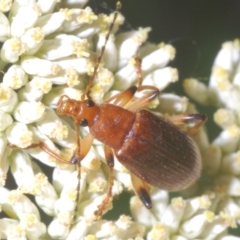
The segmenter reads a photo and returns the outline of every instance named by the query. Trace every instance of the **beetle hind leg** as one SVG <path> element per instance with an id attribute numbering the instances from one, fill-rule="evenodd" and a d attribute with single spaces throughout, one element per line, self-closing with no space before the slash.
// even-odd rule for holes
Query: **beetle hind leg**
<path id="1" fill-rule="evenodd" d="M 194 135 L 199 129 L 207 120 L 207 116 L 204 114 L 194 113 L 196 114 L 189 114 L 185 113 L 187 114 L 181 114 L 169 117 L 168 120 L 174 124 L 179 126 L 184 125 L 186 125 L 190 127 L 187 129 L 187 133 L 190 135 Z M 194 126 L 191 126 L 191 124 L 194 124 Z"/>
<path id="2" fill-rule="evenodd" d="M 152 207 L 152 203 L 150 194 L 149 189 L 149 185 L 144 181 L 139 178 L 134 174 L 131 172 L 130 172 L 132 184 L 135 192 L 138 196 L 146 208 L 151 209 Z"/>
<path id="3" fill-rule="evenodd" d="M 102 202 L 98 207 L 98 208 L 95 212 L 96 220 L 100 220 L 102 217 L 104 211 L 108 206 L 111 201 L 112 203 L 112 189 L 114 182 L 114 174 L 113 170 L 114 164 L 114 158 L 113 153 L 111 148 L 105 145 L 104 148 L 105 158 L 107 162 L 109 169 L 108 185 L 107 194 L 103 201 Z"/>

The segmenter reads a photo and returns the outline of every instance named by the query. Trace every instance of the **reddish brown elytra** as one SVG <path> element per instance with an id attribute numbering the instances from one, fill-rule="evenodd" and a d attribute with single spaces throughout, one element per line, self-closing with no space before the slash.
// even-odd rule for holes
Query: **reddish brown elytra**
<path id="1" fill-rule="evenodd" d="M 148 184 L 149 184 L 168 191 L 178 191 L 186 188 L 192 185 L 200 177 L 202 165 L 199 151 L 195 143 L 189 135 L 194 134 L 207 119 L 206 115 L 202 114 L 183 114 L 174 116 L 166 119 L 157 116 L 147 110 L 142 109 L 151 101 L 159 95 L 159 91 L 156 87 L 150 86 L 142 85 L 143 78 L 141 68 L 141 60 L 137 56 L 135 66 L 138 77 L 138 87 L 133 86 L 107 100 L 103 103 L 99 105 L 95 104 L 88 96 L 95 76 L 103 55 L 105 47 L 115 20 L 117 15 L 117 11 L 106 38 L 105 45 L 103 46 L 92 76 L 81 101 L 74 100 L 65 95 L 60 97 L 57 108 L 58 115 L 66 115 L 73 118 L 77 135 L 78 147 L 70 162 L 80 164 L 82 159 L 86 156 L 92 144 L 94 137 L 105 145 L 105 157 L 110 170 L 109 176 L 107 197 L 98 208 L 96 212 L 97 219 L 101 217 L 106 206 L 112 197 L 113 173 L 114 160 L 113 152 L 118 159 L 130 172 L 133 186 L 136 193 L 147 208 L 152 207 Z M 89 128 L 90 133 L 84 139 L 80 139 L 78 125 Z M 142 91 L 146 92 L 142 98 L 132 101 L 136 92 Z M 194 127 L 189 127 L 186 133 L 177 126 L 184 125 L 194 124 Z M 55 157 L 57 156 L 42 143 L 41 147 L 51 155 Z M 63 162 L 67 162 L 58 156 L 57 158 Z"/>

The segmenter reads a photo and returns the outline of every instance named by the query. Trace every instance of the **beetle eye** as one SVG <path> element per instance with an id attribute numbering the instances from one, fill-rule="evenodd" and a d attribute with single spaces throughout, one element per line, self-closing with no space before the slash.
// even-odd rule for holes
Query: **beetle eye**
<path id="1" fill-rule="evenodd" d="M 87 107 L 93 107 L 95 104 L 92 100 L 88 99 L 87 99 L 86 103 Z"/>
<path id="2" fill-rule="evenodd" d="M 79 124 L 84 127 L 84 126 L 88 126 L 88 122 L 84 117 Z"/>

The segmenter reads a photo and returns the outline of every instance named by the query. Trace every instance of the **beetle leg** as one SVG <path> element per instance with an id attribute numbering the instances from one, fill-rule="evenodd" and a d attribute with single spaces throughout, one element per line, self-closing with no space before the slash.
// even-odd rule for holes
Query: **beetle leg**
<path id="1" fill-rule="evenodd" d="M 147 183 L 139 178 L 134 174 L 131 172 L 130 172 L 132 184 L 135 192 L 139 197 L 142 202 L 145 206 L 145 207 L 149 209 L 152 208 L 152 203 L 150 194 L 149 189 L 149 187 Z"/>
<path id="2" fill-rule="evenodd" d="M 187 131 L 188 134 L 191 135 L 195 134 L 202 125 L 206 122 L 207 118 L 208 117 L 204 114 L 201 114 L 198 113 L 194 114 L 181 114 L 169 117 L 170 118 L 167 118 L 169 121 L 176 125 L 182 125 L 186 124 L 187 125 L 194 124 L 194 126 L 190 126 L 188 130 Z"/>
<path id="3" fill-rule="evenodd" d="M 66 164 L 74 164 L 70 161 L 68 161 L 64 159 L 59 155 L 57 154 L 52 150 L 43 142 L 38 142 L 40 143 L 34 143 L 29 146 L 23 149 L 37 148 L 38 147 L 40 148 L 49 155 L 59 161 Z M 11 145 L 10 145 L 10 147 L 16 147 Z"/>
<path id="4" fill-rule="evenodd" d="M 111 103 L 109 102 L 113 101 L 113 104 L 116 105 L 123 107 L 124 106 L 129 102 L 130 102 L 133 97 L 135 94 L 137 90 L 137 87 L 135 86 L 131 86 L 131 87 L 111 97 L 104 101 L 104 103 Z"/>
<path id="5" fill-rule="evenodd" d="M 128 111 L 133 111 L 133 112 L 137 111 L 137 110 L 142 108 L 149 104 L 149 103 L 159 95 L 160 91 L 155 87 L 153 86 L 143 85 L 139 87 L 138 88 L 138 92 L 146 90 L 149 90 L 149 93 L 146 94 L 132 102 L 126 109 L 130 110 Z"/>
<path id="6" fill-rule="evenodd" d="M 113 153 L 111 148 L 105 145 L 104 147 L 104 151 L 106 160 L 109 167 L 109 171 L 108 186 L 107 194 L 105 198 L 99 206 L 98 205 L 98 210 L 95 211 L 96 219 L 97 220 L 101 219 L 103 212 L 108 205 L 112 200 L 112 189 L 114 181 L 114 174 L 113 170 L 114 164 L 114 158 Z"/>

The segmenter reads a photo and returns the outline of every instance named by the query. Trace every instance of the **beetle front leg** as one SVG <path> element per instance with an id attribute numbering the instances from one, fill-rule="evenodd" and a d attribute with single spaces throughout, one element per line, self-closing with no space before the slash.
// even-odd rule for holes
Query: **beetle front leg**
<path id="1" fill-rule="evenodd" d="M 112 201 L 112 189 L 114 182 L 114 174 L 113 170 L 114 164 L 114 158 L 112 150 L 107 146 L 105 144 L 104 148 L 105 158 L 107 162 L 109 169 L 108 185 L 107 194 L 105 198 L 102 202 L 98 207 L 98 210 L 95 211 L 96 219 L 97 220 L 101 219 L 103 214 L 103 212 L 111 201 Z"/>
<path id="2" fill-rule="evenodd" d="M 194 126 L 190 126 L 188 130 L 187 131 L 188 134 L 191 135 L 195 134 L 198 130 L 207 120 L 207 116 L 205 114 L 201 114 L 197 113 L 195 114 L 181 114 L 169 117 L 170 118 L 167 118 L 169 121 L 176 125 L 182 125 L 186 124 L 187 125 L 194 124 Z"/>

